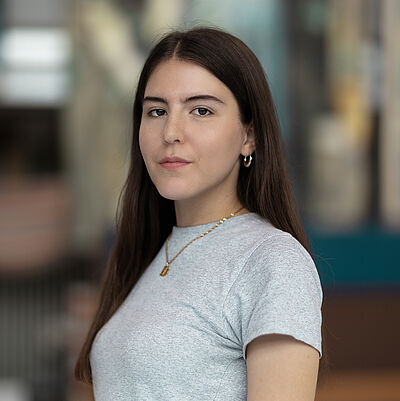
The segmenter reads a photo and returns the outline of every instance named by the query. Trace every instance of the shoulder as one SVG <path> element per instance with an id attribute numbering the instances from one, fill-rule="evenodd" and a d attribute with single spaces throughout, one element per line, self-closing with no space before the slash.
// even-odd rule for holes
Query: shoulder
<path id="1" fill-rule="evenodd" d="M 299 241 L 290 234 L 282 231 L 269 236 L 261 241 L 258 245 L 248 257 L 241 273 L 249 276 L 255 281 L 261 280 L 262 281 L 267 280 L 280 286 L 296 286 L 313 287 L 322 299 L 322 289 L 318 270 L 312 257 Z"/>
<path id="2" fill-rule="evenodd" d="M 314 261 L 309 253 L 299 241 L 289 233 L 283 231 L 277 230 L 278 232 L 261 239 L 249 257 L 252 263 L 259 261 L 264 262 L 279 264 L 281 266 L 293 267 L 293 263 L 299 264 L 304 266 L 315 267 Z"/>
<path id="3" fill-rule="evenodd" d="M 306 264 L 314 265 L 314 261 L 309 253 L 298 240 L 289 233 L 273 226 L 269 221 L 255 213 L 251 213 L 230 229 L 231 241 L 247 245 L 246 258 L 253 262 L 258 259 L 268 261 L 274 261 L 284 263 L 297 258 Z"/>
<path id="4" fill-rule="evenodd" d="M 243 258 L 241 267 L 235 272 L 235 276 L 224 300 L 222 312 L 225 330 L 242 345 L 244 356 L 247 344 L 255 338 L 264 334 L 285 334 L 307 343 L 321 352 L 321 309 L 323 294 L 318 272 L 311 256 L 298 240 L 289 233 L 266 226 L 257 221 L 251 224 L 255 230 L 244 229 L 254 240 L 254 244 L 249 252 Z"/>
<path id="5" fill-rule="evenodd" d="M 246 222 L 242 222 L 240 229 L 235 240 L 243 244 L 247 243 L 247 249 L 244 250 L 241 268 L 236 273 L 236 278 L 231 289 L 240 288 L 240 292 L 247 287 L 251 291 L 256 287 L 262 287 L 266 284 L 280 288 L 297 286 L 312 288 L 322 299 L 322 290 L 319 275 L 313 258 L 300 242 L 289 233 L 275 227 L 259 215 L 251 214 Z"/>
<path id="6" fill-rule="evenodd" d="M 244 215 L 238 216 L 237 220 L 233 220 L 231 223 L 230 231 L 235 233 L 242 237 L 251 237 L 261 239 L 276 235 L 283 234 L 289 234 L 272 225 L 269 221 L 256 213 L 249 213 Z"/>
<path id="7" fill-rule="evenodd" d="M 273 226 L 268 220 L 255 213 L 247 213 L 249 214 L 239 216 L 235 221 L 230 222 L 229 226 L 224 231 L 222 235 L 224 240 L 229 239 L 229 245 L 233 248 L 238 248 L 245 249 L 243 256 L 248 256 L 256 250 L 259 246 L 263 246 L 276 237 L 281 238 L 291 236 L 290 234 Z"/>

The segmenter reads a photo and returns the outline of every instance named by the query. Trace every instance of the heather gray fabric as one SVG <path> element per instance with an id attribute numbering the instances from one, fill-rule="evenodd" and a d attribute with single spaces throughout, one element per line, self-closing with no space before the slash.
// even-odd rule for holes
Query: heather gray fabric
<path id="1" fill-rule="evenodd" d="M 321 314 L 322 292 L 320 281 L 315 265 L 307 252 L 291 235 L 275 228 L 254 212 L 230 218 L 207 235 L 189 245 L 171 265 L 168 273 L 164 278 L 159 275 L 165 263 L 165 243 L 122 305 L 97 335 L 91 353 L 94 392 L 96 401 L 186 401 L 245 401 L 247 393 L 246 363 L 244 357 L 247 344 L 257 336 L 270 333 L 287 334 L 316 348 L 321 355 Z M 210 223 L 191 227 L 174 227 L 169 244 L 170 259 L 189 241 L 216 224 Z"/>

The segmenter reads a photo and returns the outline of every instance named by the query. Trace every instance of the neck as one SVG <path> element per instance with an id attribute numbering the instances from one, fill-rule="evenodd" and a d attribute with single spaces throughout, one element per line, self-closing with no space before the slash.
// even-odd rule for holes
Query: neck
<path id="1" fill-rule="evenodd" d="M 195 199 L 197 200 L 190 199 L 175 201 L 175 209 L 177 224 L 178 227 L 184 227 L 205 224 L 211 222 L 230 216 L 230 213 L 235 213 L 235 216 L 247 213 L 249 212 L 244 208 L 237 212 L 242 206 L 237 198 L 217 200 L 210 200 L 208 197 L 207 201 L 203 199 Z"/>

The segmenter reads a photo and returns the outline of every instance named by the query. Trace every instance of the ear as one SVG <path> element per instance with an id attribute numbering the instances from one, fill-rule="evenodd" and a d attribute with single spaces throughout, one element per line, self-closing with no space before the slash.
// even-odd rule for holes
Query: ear
<path id="1" fill-rule="evenodd" d="M 250 123 L 245 127 L 245 134 L 244 139 L 242 144 L 241 153 L 243 156 L 247 156 L 251 154 L 255 151 L 255 138 L 253 125 L 254 124 Z"/>

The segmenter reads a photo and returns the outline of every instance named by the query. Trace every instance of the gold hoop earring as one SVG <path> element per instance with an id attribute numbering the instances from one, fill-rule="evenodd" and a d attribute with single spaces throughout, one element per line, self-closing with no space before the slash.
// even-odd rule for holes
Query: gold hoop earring
<path id="1" fill-rule="evenodd" d="M 250 155 L 249 157 L 249 161 L 247 161 L 247 156 L 244 157 L 243 162 L 244 166 L 246 167 L 250 167 L 252 160 L 252 156 Z"/>

